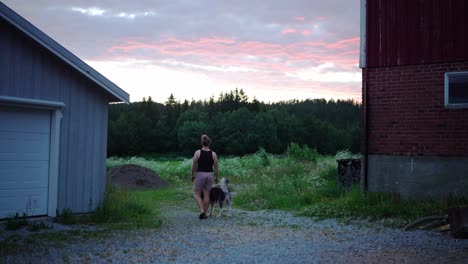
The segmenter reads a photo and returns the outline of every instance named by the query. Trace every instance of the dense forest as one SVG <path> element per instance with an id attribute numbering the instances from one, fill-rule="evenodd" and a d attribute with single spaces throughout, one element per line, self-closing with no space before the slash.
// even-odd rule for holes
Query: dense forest
<path id="1" fill-rule="evenodd" d="M 256 99 L 250 100 L 243 90 L 236 90 L 220 94 L 217 99 L 212 97 L 204 101 L 187 101 L 179 102 L 172 94 L 164 104 L 153 102 L 150 96 L 142 101 L 129 104 L 111 104 L 109 111 L 109 133 L 108 156 L 124 156 L 159 153 L 170 153 L 191 154 L 195 149 L 200 147 L 200 134 L 208 134 L 213 140 L 212 149 L 223 155 L 237 155 L 253 153 L 262 148 L 271 153 L 284 153 L 289 143 L 295 143 L 315 148 L 320 154 L 333 154 L 339 150 L 346 149 L 359 153 L 360 139 L 360 104 L 349 100 L 328 101 L 324 99 L 302 100 L 294 100 L 276 103 L 268 103 L 260 102 Z"/>

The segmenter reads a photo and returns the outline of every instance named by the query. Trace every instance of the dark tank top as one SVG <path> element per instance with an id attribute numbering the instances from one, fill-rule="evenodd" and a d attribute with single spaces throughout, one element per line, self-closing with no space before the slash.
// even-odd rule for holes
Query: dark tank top
<path id="1" fill-rule="evenodd" d="M 198 172 L 213 172 L 213 167 L 214 159 L 213 161 L 212 151 L 205 151 L 201 149 L 200 152 L 200 156 L 198 160 L 198 164 L 197 169 Z"/>

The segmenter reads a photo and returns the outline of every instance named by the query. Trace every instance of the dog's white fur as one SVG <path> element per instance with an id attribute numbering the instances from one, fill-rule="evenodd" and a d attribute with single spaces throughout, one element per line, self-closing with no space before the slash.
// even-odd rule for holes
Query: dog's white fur
<path id="1" fill-rule="evenodd" d="M 228 183 L 229 181 L 225 178 L 223 177 L 220 181 L 218 186 L 215 186 L 221 188 L 225 195 L 225 197 L 224 201 L 217 201 L 222 203 L 220 204 L 224 204 L 225 203 L 228 208 L 228 216 L 232 216 L 232 206 L 231 194 L 228 187 Z M 211 203 L 211 201 L 210 200 L 211 206 L 210 214 L 209 212 L 208 216 L 211 216 L 213 212 L 215 203 Z M 217 217 L 221 217 L 223 212 L 224 208 L 222 205 L 218 214 Z"/>

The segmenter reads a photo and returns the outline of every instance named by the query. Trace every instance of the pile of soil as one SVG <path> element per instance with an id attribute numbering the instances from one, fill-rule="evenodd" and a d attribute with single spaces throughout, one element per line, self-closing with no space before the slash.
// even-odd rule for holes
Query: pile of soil
<path id="1" fill-rule="evenodd" d="M 110 178 L 112 183 L 122 187 L 129 188 L 154 188 L 156 189 L 168 187 L 168 183 L 158 175 L 152 171 L 144 167 L 132 164 L 123 165 L 115 167 L 108 171 L 107 175 L 108 179 Z"/>

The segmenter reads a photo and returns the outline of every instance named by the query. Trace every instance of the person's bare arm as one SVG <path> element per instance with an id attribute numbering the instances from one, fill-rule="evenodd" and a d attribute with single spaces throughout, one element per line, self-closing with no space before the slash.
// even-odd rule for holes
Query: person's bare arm
<path id="1" fill-rule="evenodd" d="M 197 167 L 197 163 L 199 158 L 200 152 L 199 154 L 199 150 L 197 150 L 194 154 L 192 166 L 191 171 L 191 178 L 192 182 L 194 181 L 195 177 L 195 172 Z"/>
<path id="2" fill-rule="evenodd" d="M 213 166 L 215 177 L 215 183 L 218 183 L 219 176 L 218 167 L 218 161 L 217 156 L 215 152 L 212 152 L 213 160 L 214 161 Z"/>

